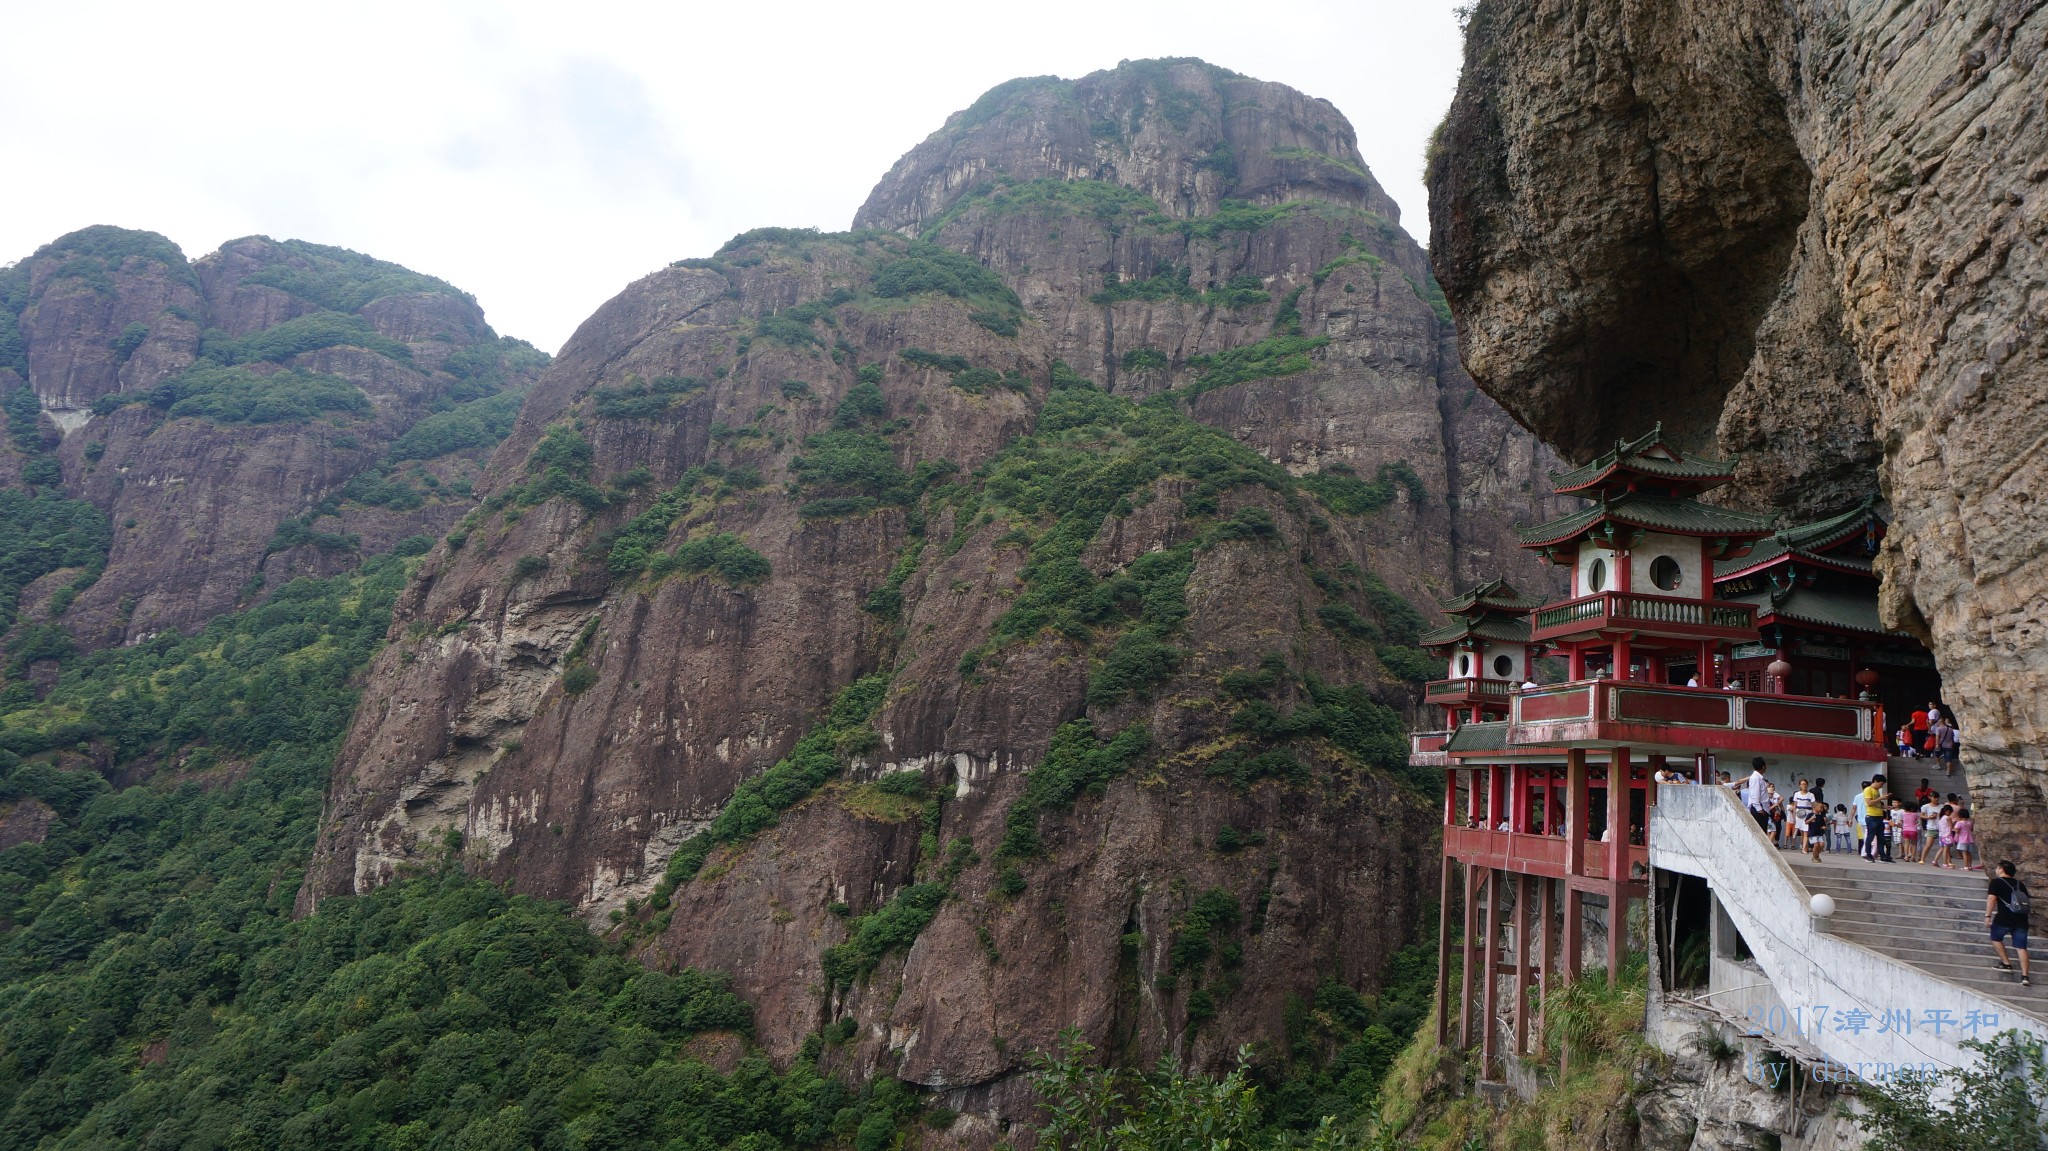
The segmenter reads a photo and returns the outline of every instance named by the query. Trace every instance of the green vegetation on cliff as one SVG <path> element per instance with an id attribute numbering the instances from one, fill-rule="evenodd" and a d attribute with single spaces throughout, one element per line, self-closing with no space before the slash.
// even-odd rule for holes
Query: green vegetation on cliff
<path id="1" fill-rule="evenodd" d="M 40 406 L 32 389 L 17 386 L 0 394 L 0 415 L 6 419 L 9 446 L 23 458 L 21 474 L 26 489 L 0 488 L 0 635 L 6 634 L 16 621 L 20 595 L 33 581 L 64 568 L 80 569 L 76 577 L 51 595 L 51 616 L 60 615 L 76 594 L 95 582 L 104 569 L 113 533 L 107 516 L 90 502 L 64 498 L 58 485 L 62 479 L 60 463 L 44 445 L 39 428 Z M 69 637 L 45 623 L 13 637 L 8 652 L 16 672 L 28 659 L 62 655 L 71 650 Z"/>
<path id="2" fill-rule="evenodd" d="M 444 866 L 357 897 L 328 899 L 304 921 L 290 916 L 338 742 L 356 698 L 355 677 L 381 642 L 407 567 L 387 556 L 348 576 L 289 584 L 263 606 L 222 618 L 194 637 L 170 636 L 73 660 L 46 701 L 11 696 L 0 702 L 0 807 L 45 806 L 54 817 L 45 839 L 0 851 L 0 1149 L 184 1147 L 387 1150 L 393 1148 L 774 1148 L 856 1143 L 876 1151 L 922 1108 L 915 1095 L 888 1081 L 860 1091 L 819 1072 L 812 1052 L 782 1073 L 745 1051 L 725 1074 L 711 1069 L 685 1041 L 702 1031 L 729 1033 L 743 1046 L 752 1014 L 717 975 L 651 972 L 596 937 L 563 907 L 514 896 Z M 843 698 L 848 724 L 872 711 L 880 686 L 867 680 Z M 80 748 L 144 782 L 116 791 L 90 765 Z"/>
<path id="3" fill-rule="evenodd" d="M 447 282 L 352 250 L 298 240 L 274 242 L 287 260 L 266 265 L 247 276 L 243 282 L 273 287 L 333 312 L 356 312 L 378 299 L 396 295 L 435 294 L 471 298 Z M 222 246 L 233 247 L 239 240 Z M 268 237 L 253 237 L 268 242 Z"/>

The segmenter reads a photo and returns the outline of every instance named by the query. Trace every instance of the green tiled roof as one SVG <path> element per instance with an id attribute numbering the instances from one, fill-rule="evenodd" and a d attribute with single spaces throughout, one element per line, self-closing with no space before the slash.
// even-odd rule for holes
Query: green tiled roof
<path id="1" fill-rule="evenodd" d="M 1809 524 L 1790 527 L 1775 533 L 1775 537 L 1781 539 L 1794 549 L 1824 549 L 1861 533 L 1874 510 L 1875 499 L 1871 498 L 1839 515 Z"/>
<path id="2" fill-rule="evenodd" d="M 1817 563 L 1863 573 L 1874 570 L 1869 560 L 1860 556 L 1825 553 L 1826 549 L 1860 534 L 1873 514 L 1875 500 L 1867 500 L 1848 511 L 1821 521 L 1782 529 L 1757 544 L 1747 556 L 1737 559 L 1720 561 L 1715 564 L 1715 579 L 1722 579 L 1768 566 L 1788 554 Z"/>
<path id="3" fill-rule="evenodd" d="M 1525 548 L 1567 542 L 1604 521 L 1654 531 L 1697 536 L 1758 537 L 1769 532 L 1768 518 L 1686 499 L 1674 499 L 1637 493 L 1625 493 L 1610 499 L 1603 499 L 1575 512 L 1540 525 L 1518 529 Z"/>
<path id="4" fill-rule="evenodd" d="M 1730 598 L 1729 602 L 1750 603 L 1756 605 L 1760 623 L 1765 615 L 1774 615 L 1785 620 L 1877 635 L 1898 635 L 1881 625 L 1875 597 L 1848 592 L 1795 587 L 1790 589 L 1767 590 Z"/>
<path id="5" fill-rule="evenodd" d="M 1475 607 L 1494 608 L 1514 612 L 1525 612 L 1540 606 L 1544 602 L 1541 598 L 1526 596 L 1520 593 L 1503 578 L 1498 578 L 1449 597 L 1439 598 L 1438 602 L 1443 611 L 1454 614 L 1464 612 Z"/>
<path id="6" fill-rule="evenodd" d="M 1498 751 L 1507 749 L 1509 724 L 1505 721 L 1465 723 L 1455 729 L 1444 750 L 1453 753 Z"/>
<path id="7" fill-rule="evenodd" d="M 1417 646 L 1425 648 L 1445 646 L 1470 637 L 1512 643 L 1528 643 L 1530 635 L 1530 626 L 1527 617 L 1482 617 L 1476 620 L 1457 619 L 1422 634 L 1416 641 Z"/>
<path id="8" fill-rule="evenodd" d="M 1613 449 L 1586 464 L 1563 473 L 1552 473 L 1551 478 L 1555 492 L 1564 493 L 1584 488 L 1617 471 L 1625 470 L 1662 478 L 1698 481 L 1723 481 L 1732 478 L 1736 460 L 1721 460 L 1689 455 L 1678 450 L 1665 442 L 1660 423 L 1644 436 L 1632 441 L 1618 441 Z M 1644 454 L 1652 447 L 1661 447 L 1677 458 L 1670 459 Z"/>

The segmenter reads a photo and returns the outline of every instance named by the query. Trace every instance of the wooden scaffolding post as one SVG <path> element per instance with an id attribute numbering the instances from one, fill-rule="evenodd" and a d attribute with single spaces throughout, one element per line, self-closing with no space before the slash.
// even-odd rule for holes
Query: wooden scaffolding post
<path id="1" fill-rule="evenodd" d="M 1463 935 L 1460 945 L 1461 960 L 1458 1046 L 1460 1050 L 1469 1050 L 1474 1040 L 1472 1012 L 1476 951 L 1475 941 L 1479 931 L 1478 906 L 1478 870 L 1467 862 L 1463 865 L 1464 875 Z"/>
<path id="2" fill-rule="evenodd" d="M 1537 1042 L 1541 1045 L 1547 1017 L 1543 1007 L 1553 983 L 1554 960 L 1559 948 L 1556 920 L 1558 912 L 1557 881 L 1548 877 L 1539 877 L 1541 900 L 1539 912 L 1541 923 L 1541 962 L 1537 970 L 1538 1024 Z"/>
<path id="3" fill-rule="evenodd" d="M 1515 1029 L 1513 1053 L 1518 1060 L 1528 1054 L 1528 1020 L 1530 1008 L 1531 971 L 1537 960 L 1533 947 L 1532 920 L 1533 890 L 1537 877 L 1524 873 L 1517 876 L 1516 903 L 1517 923 L 1514 942 L 1516 954 L 1515 985 Z"/>
<path id="4" fill-rule="evenodd" d="M 1453 861 L 1446 852 L 1441 861 L 1439 923 L 1438 927 L 1439 943 L 1435 1037 L 1439 1048 L 1447 1045 L 1449 1032 L 1449 969 L 1451 953 L 1451 917 L 1454 888 Z"/>
<path id="5" fill-rule="evenodd" d="M 1482 1015 L 1481 1078 L 1496 1079 L 1500 1077 L 1498 1059 L 1500 957 L 1502 917 L 1502 893 L 1505 887 L 1505 873 L 1498 869 L 1487 868 L 1486 920 L 1484 938 L 1483 986 L 1481 1004 Z"/>

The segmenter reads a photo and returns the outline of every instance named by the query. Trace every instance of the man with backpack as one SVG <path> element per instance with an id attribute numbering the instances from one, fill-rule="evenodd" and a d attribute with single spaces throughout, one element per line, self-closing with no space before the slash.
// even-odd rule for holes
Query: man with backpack
<path id="1" fill-rule="evenodd" d="M 1997 957 L 1999 970 L 2010 971 L 2012 966 L 2007 954 L 2006 939 L 2010 936 L 2013 950 L 2018 956 L 2021 986 L 2031 986 L 2028 935 L 2030 895 L 2025 884 L 2017 879 L 2015 866 L 2011 860 L 2001 860 L 1989 884 L 1985 919 Z"/>

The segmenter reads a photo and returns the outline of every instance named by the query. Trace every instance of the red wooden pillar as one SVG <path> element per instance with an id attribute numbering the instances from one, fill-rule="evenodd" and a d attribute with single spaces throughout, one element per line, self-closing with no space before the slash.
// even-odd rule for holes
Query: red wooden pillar
<path id="1" fill-rule="evenodd" d="M 1563 962 L 1562 978 L 1568 981 L 1578 978 L 1582 969 L 1582 896 L 1577 881 L 1584 873 L 1588 794 L 1585 749 L 1574 748 L 1567 751 L 1566 786 L 1566 869 L 1562 932 Z"/>
<path id="2" fill-rule="evenodd" d="M 1572 681 L 1586 679 L 1584 653 L 1582 648 L 1576 645 L 1569 649 L 1568 658 L 1568 679 Z"/>
<path id="3" fill-rule="evenodd" d="M 1631 769 L 1629 748 L 1621 747 L 1612 750 L 1608 769 L 1606 867 L 1609 896 L 1607 955 L 1609 985 L 1618 985 L 1621 972 L 1621 959 L 1625 951 L 1627 902 L 1624 892 L 1628 878 L 1629 793 L 1631 789 Z"/>
<path id="4" fill-rule="evenodd" d="M 1451 913 L 1454 891 L 1454 864 L 1447 851 L 1441 861 L 1439 921 L 1438 990 L 1435 1025 L 1436 1042 L 1439 1048 L 1447 1045 L 1449 1032 L 1449 972 L 1451 953 Z"/>
<path id="5" fill-rule="evenodd" d="M 1482 1006 L 1481 1077 L 1485 1079 L 1500 1079 L 1498 1059 L 1500 957 L 1502 916 L 1501 898 L 1505 883 L 1505 872 L 1488 867 L 1484 941 Z"/>
<path id="6" fill-rule="evenodd" d="M 1631 652 L 1629 637 L 1624 634 L 1615 637 L 1612 644 L 1612 654 L 1613 666 L 1609 678 L 1626 681 L 1632 678 L 1630 674 Z"/>

